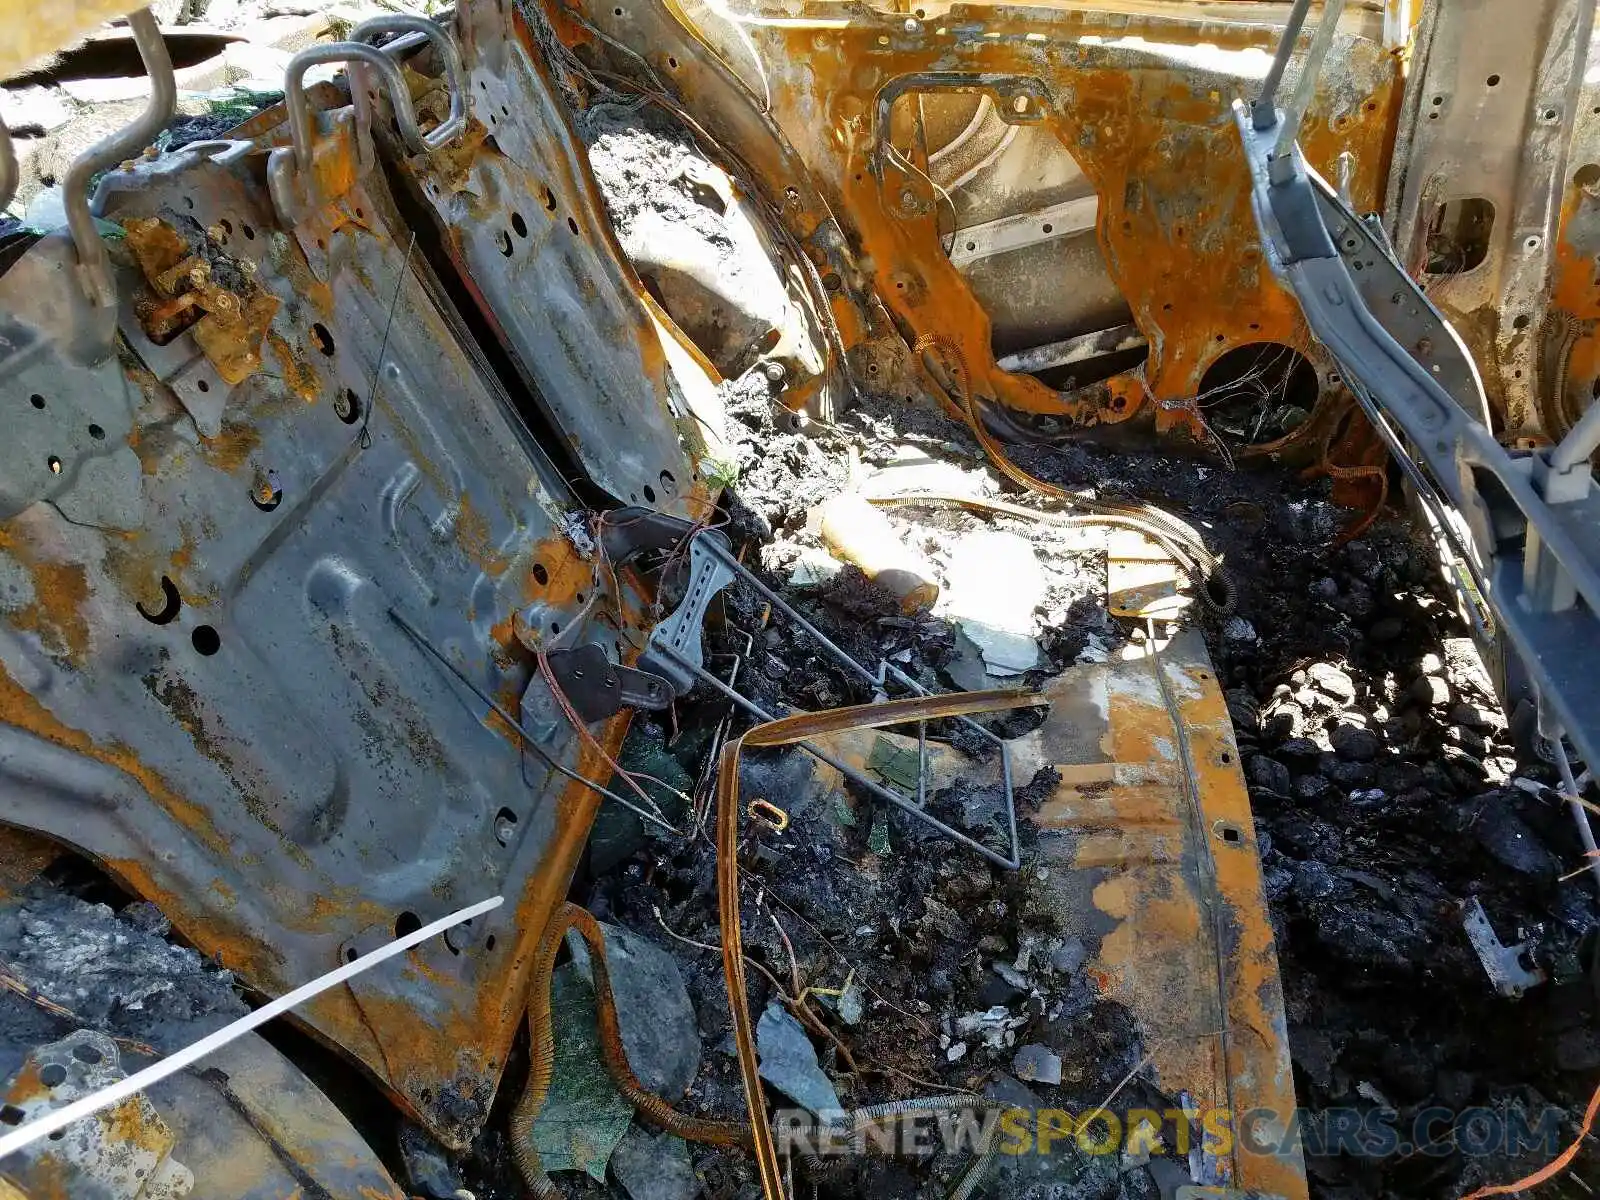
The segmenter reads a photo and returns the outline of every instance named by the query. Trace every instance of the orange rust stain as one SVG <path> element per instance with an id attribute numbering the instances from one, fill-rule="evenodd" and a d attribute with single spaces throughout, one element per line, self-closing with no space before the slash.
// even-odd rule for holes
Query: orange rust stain
<path id="1" fill-rule="evenodd" d="M 1172 715 L 1148 662 L 1095 668 L 1099 682 L 1065 681 L 1056 686 L 1064 720 L 1072 704 L 1088 700 L 1106 712 L 1108 727 L 1100 746 L 1106 761 L 1062 764 L 1062 783 L 1040 809 L 1039 824 L 1077 833 L 1058 853 L 1072 856 L 1066 871 L 1088 874 L 1095 910 L 1115 922 L 1087 970 L 1101 992 L 1126 1004 L 1139 1020 L 1163 1091 L 1188 1091 L 1201 1105 L 1292 1113 L 1294 1100 L 1275 957 L 1260 877 L 1249 806 L 1221 690 L 1205 666 L 1161 660 L 1187 741 L 1191 780 Z M 1304 1200 L 1307 1182 L 1297 1163 L 1234 1148 L 1227 1185 Z M 1095 755 L 1088 731 L 1064 745 L 1070 753 Z M 1224 842 L 1218 825 L 1238 830 L 1238 841 Z"/>
<path id="2" fill-rule="evenodd" d="M 261 440 L 260 432 L 253 424 L 233 423 L 225 420 L 217 436 L 203 441 L 203 453 L 209 463 L 218 470 L 227 473 L 232 473 L 244 465 L 259 445 Z"/>
<path id="3" fill-rule="evenodd" d="M 1304 349 L 1311 343 L 1296 303 L 1266 269 L 1249 200 L 1248 173 L 1229 105 L 1235 84 L 1173 65 L 1081 65 L 1095 51 L 1077 40 L 1089 34 L 1120 40 L 1141 23 L 1091 12 L 985 11 L 986 38 L 925 28 L 909 39 L 870 18 L 839 27 L 804 22 L 752 28 L 773 94 L 772 112 L 793 150 L 776 145 L 754 122 L 722 117 L 718 87 L 687 71 L 676 76 L 692 109 L 754 170 L 756 184 L 794 177 L 790 155 L 804 159 L 822 193 L 811 211 L 785 210 L 784 223 L 800 238 L 830 215 L 838 219 L 906 344 L 932 332 L 953 341 L 968 360 L 974 394 L 1020 410 L 1063 414 L 1082 424 L 1126 421 L 1164 403 L 1156 418 L 1164 430 L 1203 428 L 1193 397 L 1207 367 L 1230 348 L 1268 340 Z M 897 76 L 951 71 L 1026 76 L 1042 81 L 1053 99 L 1046 119 L 1094 186 L 1101 204 L 1098 234 L 1104 256 L 1152 350 L 1145 366 L 1104 388 L 1065 397 L 1035 380 L 999 371 L 990 349 L 990 321 L 940 245 L 940 205 L 917 173 L 872 166 L 878 91 Z M 1376 83 L 1370 95 L 1319 96 L 1308 117 L 1304 142 L 1311 161 L 1326 174 L 1344 149 L 1354 153 L 1356 202 L 1371 208 L 1380 197 L 1400 99 L 1399 61 L 1368 47 L 1363 68 Z M 671 0 L 630 12 L 631 24 L 606 30 L 626 38 L 635 27 L 648 31 L 651 43 L 632 47 L 657 63 L 694 22 Z M 1155 40 L 1272 49 L 1273 31 L 1256 25 L 1162 24 Z M 835 286 L 829 300 L 849 351 L 887 332 Z M 925 167 L 914 137 L 902 140 L 892 112 L 887 137 Z M 909 187 L 921 211 L 901 211 L 901 194 Z M 558 24 L 559 35 L 574 45 L 585 35 Z M 1022 33 L 1044 34 L 1044 41 L 1024 42 Z"/>
<path id="4" fill-rule="evenodd" d="M 33 597 L 27 604 L 7 614 L 12 627 L 37 634 L 44 649 L 60 662 L 81 663 L 87 655 L 89 631 L 84 609 L 90 595 L 86 570 L 82 564 L 65 562 L 43 556 L 39 546 L 31 540 L 17 537 L 13 531 L 0 528 L 0 549 L 12 555 L 23 567 L 31 581 Z"/>
<path id="5" fill-rule="evenodd" d="M 307 298 L 322 316 L 332 315 L 334 308 L 334 296 L 331 288 L 326 282 L 319 280 L 312 280 L 302 288 L 297 289 L 299 293 Z"/>
<path id="6" fill-rule="evenodd" d="M 509 561 L 504 553 L 493 543 L 487 518 L 475 508 L 469 494 L 464 491 L 458 495 L 458 511 L 456 523 L 456 540 L 469 559 L 491 576 L 498 577 L 506 571 Z"/>
<path id="7" fill-rule="evenodd" d="M 307 403 L 313 403 L 321 393 L 322 384 L 317 374 L 302 355 L 298 354 L 276 330 L 267 334 L 267 342 L 279 365 L 281 378 L 289 391 Z"/>

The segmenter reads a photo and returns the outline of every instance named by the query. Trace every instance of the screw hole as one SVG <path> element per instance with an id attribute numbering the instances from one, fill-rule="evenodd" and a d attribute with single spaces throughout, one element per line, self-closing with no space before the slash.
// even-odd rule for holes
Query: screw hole
<path id="1" fill-rule="evenodd" d="M 360 399 L 352 389 L 346 388 L 335 395 L 333 406 L 336 415 L 345 424 L 354 424 L 360 417 L 362 413 L 362 407 Z"/>
<path id="2" fill-rule="evenodd" d="M 43 1067 L 39 1073 L 40 1081 L 46 1086 L 52 1088 L 57 1087 L 67 1079 L 67 1072 L 65 1067 L 56 1063 L 51 1063 Z"/>
<path id="3" fill-rule="evenodd" d="M 491 934 L 487 936 L 484 945 L 486 951 L 494 951 L 496 944 L 496 939 L 495 935 Z"/>
<path id="4" fill-rule="evenodd" d="M 335 352 L 335 343 L 330 331 L 322 323 L 318 322 L 311 327 L 312 338 L 318 350 L 325 356 L 332 356 Z"/>
<path id="5" fill-rule="evenodd" d="M 567 223 L 572 234 L 576 235 L 580 232 L 577 223 L 574 218 L 568 216 Z"/>
<path id="6" fill-rule="evenodd" d="M 33 407 L 38 410 L 43 410 L 46 406 L 46 402 L 44 397 L 40 394 L 35 393 L 30 396 L 30 402 Z"/>
<path id="7" fill-rule="evenodd" d="M 527 226 L 525 221 L 519 212 L 513 212 L 511 219 L 512 227 L 517 236 L 525 238 L 527 235 Z"/>
<path id="8" fill-rule="evenodd" d="M 243 234 L 247 240 L 254 240 L 256 235 L 252 226 L 247 223 L 243 223 L 241 227 Z"/>
<path id="9" fill-rule="evenodd" d="M 405 937 L 416 932 L 422 928 L 422 923 L 417 914 L 409 911 L 404 911 L 397 916 L 394 927 L 394 933 L 397 938 Z"/>
<path id="10" fill-rule="evenodd" d="M 664 470 L 660 472 L 659 481 L 663 489 L 670 494 L 675 491 L 676 481 L 675 477 L 670 471 Z"/>
<path id="11" fill-rule="evenodd" d="M 656 494 L 653 488 L 649 485 L 645 485 L 642 490 L 645 498 L 648 503 L 654 503 L 656 499 Z"/>
<path id="12" fill-rule="evenodd" d="M 221 642 L 220 636 L 215 628 L 209 625 L 200 625 L 195 628 L 191 636 L 192 645 L 197 652 L 204 656 L 213 656 L 220 650 Z"/>
<path id="13" fill-rule="evenodd" d="M 0 1108 L 0 1123 L 12 1126 L 20 1125 L 26 1117 L 25 1111 L 16 1106 L 8 1104 Z"/>
<path id="14" fill-rule="evenodd" d="M 548 571 L 542 563 L 534 563 L 531 569 L 531 573 L 537 582 L 542 586 L 548 585 L 549 581 Z"/>
<path id="15" fill-rule="evenodd" d="M 274 473 L 268 472 L 259 485 L 251 490 L 251 501 L 261 512 L 272 512 L 280 505 L 283 497 L 283 491 Z"/>
<path id="16" fill-rule="evenodd" d="M 97 424 L 90 424 L 87 431 L 90 437 L 95 440 L 100 441 L 105 439 L 105 432 L 103 428 Z"/>
<path id="17" fill-rule="evenodd" d="M 63 470 L 63 463 L 60 457 L 55 455 L 50 455 L 47 459 L 47 466 L 50 472 L 55 475 L 60 475 Z"/>
<path id="18" fill-rule="evenodd" d="M 1497 87 L 1501 81 L 1501 76 L 1497 74 L 1492 74 L 1487 79 L 1487 86 L 1491 88 Z"/>
<path id="19" fill-rule="evenodd" d="M 93 1045 L 86 1043 L 79 1043 L 73 1047 L 73 1056 L 80 1061 L 93 1065 L 102 1062 L 104 1057 L 101 1051 Z"/>
<path id="20" fill-rule="evenodd" d="M 678 60 L 675 57 L 669 56 L 668 61 L 669 69 L 673 70 L 677 70 L 679 66 Z"/>

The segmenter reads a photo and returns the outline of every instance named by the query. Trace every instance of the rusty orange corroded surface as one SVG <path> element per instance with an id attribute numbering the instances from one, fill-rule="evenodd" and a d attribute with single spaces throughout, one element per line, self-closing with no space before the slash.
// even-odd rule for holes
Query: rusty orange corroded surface
<path id="1" fill-rule="evenodd" d="M 1266 1110 L 1287 1121 L 1295 1105 L 1276 955 L 1262 885 L 1253 822 L 1226 706 L 1199 639 L 1190 633 L 1167 647 L 1156 661 L 1114 663 L 1068 673 L 1046 692 L 1054 707 L 1039 735 L 1039 754 L 1058 768 L 1063 780 L 1037 814 L 1042 854 L 1060 861 L 1046 887 L 1059 888 L 1062 908 L 1072 904 L 1072 874 L 1095 880 L 1090 897 L 1098 917 L 1112 922 L 1088 968 L 1105 996 L 1123 1003 L 1136 1015 L 1163 1092 L 1188 1094 L 1201 1110 L 1228 1110 L 1235 1122 L 1248 1111 Z M 1224 1158 L 1230 1186 L 1293 1198 L 1308 1194 L 1300 1157 L 1252 1153 L 1239 1143 Z M 1063 912 L 1068 921 L 1084 922 L 1086 914 Z"/>
<path id="2" fill-rule="evenodd" d="M 1157 48 L 1193 45 L 1271 51 L 1279 34 L 1268 27 L 1055 10 L 958 6 L 925 23 L 833 4 L 790 9 L 785 20 L 745 25 L 764 62 L 777 131 L 725 119 L 719 131 L 741 137 L 732 151 L 761 172 L 789 168 L 784 142 L 802 159 L 822 202 L 806 213 L 806 194 L 784 210 L 784 222 L 802 237 L 835 216 L 857 259 L 907 345 L 930 333 L 952 340 L 969 361 L 975 395 L 1029 412 L 1063 414 L 1082 424 L 1153 418 L 1159 431 L 1202 426 L 1192 401 L 1207 368 L 1231 348 L 1265 341 L 1306 349 L 1311 341 L 1297 305 L 1264 263 L 1249 198 L 1248 173 L 1228 105 L 1254 84 L 1159 56 Z M 1024 78 L 1035 105 L 1025 119 L 1049 124 L 1100 196 L 1098 239 L 1108 267 L 1151 347 L 1144 367 L 1081 394 L 1061 394 L 1032 378 L 1002 372 L 993 361 L 988 316 L 943 250 L 933 193 L 919 173 L 879 164 L 877 142 L 887 139 L 925 171 L 926 153 L 891 120 L 883 130 L 879 108 L 900 88 L 936 87 L 910 77 L 955 73 L 998 96 Z M 1353 191 L 1358 207 L 1380 205 L 1401 94 L 1400 63 L 1372 42 L 1346 36 L 1308 117 L 1302 142 L 1312 163 L 1331 176 L 1342 152 L 1354 156 Z M 696 118 L 717 124 L 712 68 L 678 61 L 675 46 L 642 42 L 633 47 L 679 86 Z M 831 296 L 847 349 L 883 334 L 839 288 Z M 647 3 L 612 25 L 599 5 L 591 17 L 610 34 L 658 33 L 665 14 Z M 694 27 L 683 9 L 662 0 L 666 18 Z"/>
<path id="3" fill-rule="evenodd" d="M 1135 1019 L 1162 1093 L 1186 1093 L 1210 1130 L 1229 1113 L 1237 1135 L 1243 1114 L 1264 1111 L 1287 1121 L 1295 1104 L 1280 980 L 1248 797 L 1225 703 L 1198 635 L 1189 632 L 1160 652 L 1160 671 L 1148 660 L 1075 667 L 1047 685 L 1042 697 L 1051 707 L 1043 727 L 1011 741 L 1013 778 L 1025 779 L 1049 765 L 1061 778 L 1034 818 L 1039 858 L 1023 864 L 1030 905 L 1051 914 L 1063 932 L 1098 947 L 1084 968 L 1104 996 L 1125 1006 Z M 1231 1187 L 1300 1200 L 1308 1193 L 1299 1155 L 1251 1154 L 1242 1144 L 1223 1156 Z M 848 765 L 867 770 L 875 744 L 884 738 L 915 752 L 915 739 L 860 729 L 816 738 Z M 952 778 L 973 779 L 972 762 L 936 742 L 930 743 L 931 791 Z"/>
<path id="4" fill-rule="evenodd" d="M 1561 208 L 1553 255 L 1550 309 L 1552 318 L 1545 329 L 1528 330 L 1526 336 L 1543 336 L 1540 378 L 1535 394 L 1541 404 L 1540 423 L 1544 435 L 1553 440 L 1563 435 L 1593 399 L 1596 380 L 1600 378 L 1600 193 L 1593 182 L 1586 186 L 1569 178 Z"/>

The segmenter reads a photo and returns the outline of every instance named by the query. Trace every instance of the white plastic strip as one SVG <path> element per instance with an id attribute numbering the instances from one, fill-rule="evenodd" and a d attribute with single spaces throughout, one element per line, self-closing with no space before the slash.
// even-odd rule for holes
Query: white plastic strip
<path id="1" fill-rule="evenodd" d="M 327 990 L 338 985 L 448 929 L 501 906 L 503 898 L 496 896 L 455 912 L 335 969 L 250 1013 L 227 1026 L 116 1083 L 73 1102 L 0 1137 L 0 1159 L 82 1119 L 130 1097 L 184 1069 L 237 1038 Z"/>

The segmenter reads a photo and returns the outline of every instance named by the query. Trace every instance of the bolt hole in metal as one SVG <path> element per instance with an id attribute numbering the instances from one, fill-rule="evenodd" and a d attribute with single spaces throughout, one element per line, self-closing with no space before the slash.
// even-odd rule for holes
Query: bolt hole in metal
<path id="1" fill-rule="evenodd" d="M 362 416 L 362 408 L 360 399 L 352 389 L 344 388 L 334 396 L 333 407 L 336 416 L 345 424 L 353 424 Z"/>
<path id="2" fill-rule="evenodd" d="M 1487 78 L 1486 83 L 1489 88 L 1495 88 L 1501 83 L 1501 76 L 1497 74 L 1492 74 Z"/>
<path id="3" fill-rule="evenodd" d="M 496 841 L 502 846 L 508 846 L 513 839 L 518 821 L 518 817 L 514 811 L 503 806 L 496 814 L 493 824 L 493 830 Z"/>
<path id="4" fill-rule="evenodd" d="M 63 467 L 63 463 L 60 457 L 56 455 L 50 455 L 47 459 L 47 466 L 50 472 L 55 475 L 62 475 Z"/>
<path id="5" fill-rule="evenodd" d="M 281 504 L 283 497 L 283 490 L 274 472 L 269 470 L 260 476 L 251 492 L 252 503 L 262 512 L 272 512 Z"/>
<path id="6" fill-rule="evenodd" d="M 648 503 L 654 503 L 656 499 L 656 494 L 653 488 L 649 485 L 644 485 L 643 492 L 645 498 Z"/>
<path id="7" fill-rule="evenodd" d="M 39 1073 L 40 1081 L 47 1087 L 54 1088 L 65 1082 L 67 1075 L 66 1068 L 60 1064 L 52 1063 L 44 1066 Z"/>
<path id="8" fill-rule="evenodd" d="M 196 380 L 196 384 L 199 391 L 203 393 L 208 393 L 210 389 L 209 381 L 203 378 Z"/>
<path id="9" fill-rule="evenodd" d="M 92 1045 L 85 1043 L 75 1045 L 72 1052 L 74 1057 L 80 1061 L 93 1065 L 98 1064 L 104 1059 L 101 1051 Z"/>
<path id="10" fill-rule="evenodd" d="M 136 609 L 146 620 L 158 625 L 165 625 L 175 619 L 181 608 L 181 597 L 173 581 L 167 576 L 163 575 L 159 581 L 163 599 L 162 607 L 154 612 L 147 610 L 142 601 L 136 603 Z"/>
<path id="11" fill-rule="evenodd" d="M 674 475 L 668 470 L 662 470 L 659 475 L 659 481 L 663 490 L 669 494 L 674 493 L 676 488 L 676 480 Z"/>
<path id="12" fill-rule="evenodd" d="M 577 223 L 573 217 L 567 217 L 567 223 L 572 234 L 576 235 L 580 232 Z"/>
<path id="13" fill-rule="evenodd" d="M 37 410 L 43 410 L 46 406 L 46 399 L 40 394 L 35 393 L 30 396 L 30 404 Z"/>
<path id="14" fill-rule="evenodd" d="M 0 1123 L 12 1126 L 20 1125 L 26 1117 L 25 1111 L 16 1106 L 8 1104 L 0 1108 Z"/>
<path id="15" fill-rule="evenodd" d="M 97 441 L 105 440 L 105 432 L 103 428 L 97 424 L 91 423 L 87 428 L 88 436 Z"/>
<path id="16" fill-rule="evenodd" d="M 542 563 L 534 563 L 531 569 L 531 573 L 536 581 L 542 586 L 548 585 L 549 581 L 549 575 L 547 570 Z"/>
<path id="17" fill-rule="evenodd" d="M 335 341 L 330 331 L 320 322 L 313 324 L 311 332 L 313 341 L 319 351 L 326 356 L 333 356 L 335 352 Z"/>
<path id="18" fill-rule="evenodd" d="M 513 252 L 513 245 L 511 236 L 506 230 L 501 230 L 496 233 L 496 245 L 500 253 L 507 258 L 511 257 Z"/>
<path id="19" fill-rule="evenodd" d="M 402 938 L 414 933 L 422 927 L 422 922 L 418 915 L 410 911 L 403 911 L 396 918 L 394 928 L 396 938 Z M 424 1099 L 428 1098 L 424 1093 Z"/>
<path id="20" fill-rule="evenodd" d="M 527 236 L 528 231 L 526 222 L 519 212 L 513 212 L 511 218 L 511 224 L 514 231 L 518 237 L 523 238 Z"/>
<path id="21" fill-rule="evenodd" d="M 1218 822 L 1214 827 L 1214 832 L 1224 842 L 1231 845 L 1241 844 L 1244 840 L 1243 833 L 1237 826 L 1224 822 Z"/>
<path id="22" fill-rule="evenodd" d="M 220 635 L 215 628 L 209 625 L 200 625 L 195 628 L 191 635 L 191 642 L 195 650 L 200 654 L 208 657 L 216 654 L 220 650 L 221 644 Z"/>

